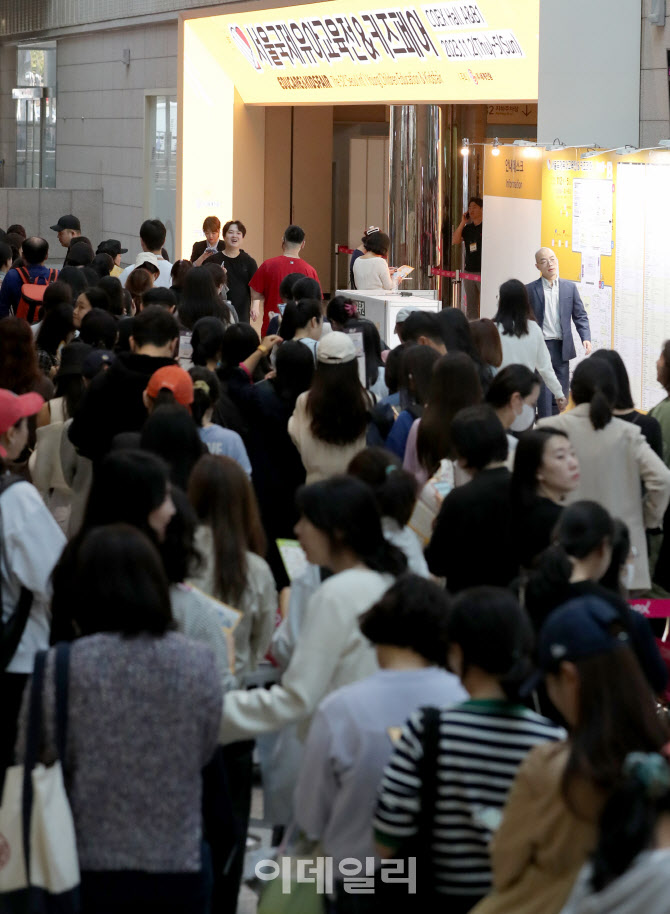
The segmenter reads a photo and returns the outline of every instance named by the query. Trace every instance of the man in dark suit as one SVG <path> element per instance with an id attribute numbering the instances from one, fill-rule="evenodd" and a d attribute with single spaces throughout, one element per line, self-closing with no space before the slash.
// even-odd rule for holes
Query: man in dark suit
<path id="1" fill-rule="evenodd" d="M 574 323 L 587 355 L 591 353 L 590 329 L 589 320 L 575 283 L 567 280 L 559 279 L 558 261 L 554 252 L 548 248 L 541 248 L 535 255 L 536 268 L 542 273 L 539 279 L 527 285 L 529 299 L 537 322 L 542 330 L 555 373 L 567 399 L 569 390 L 569 361 L 577 357 L 572 334 L 571 321 Z M 539 418 L 558 414 L 559 410 L 554 397 L 543 383 L 537 405 Z"/>
<path id="2" fill-rule="evenodd" d="M 199 266 L 203 263 L 205 259 L 215 253 L 223 251 L 225 247 L 224 241 L 220 239 L 221 223 L 217 216 L 207 216 L 203 223 L 203 231 L 206 240 L 195 242 L 192 248 L 190 260 L 194 265 Z"/>

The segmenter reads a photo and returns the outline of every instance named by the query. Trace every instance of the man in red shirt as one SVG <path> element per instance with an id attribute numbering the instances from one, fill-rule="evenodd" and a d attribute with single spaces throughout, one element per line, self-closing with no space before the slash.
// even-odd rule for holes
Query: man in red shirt
<path id="1" fill-rule="evenodd" d="M 289 225 L 284 233 L 282 241 L 282 255 L 266 260 L 261 264 L 249 283 L 251 294 L 251 305 L 250 318 L 252 323 L 256 322 L 260 315 L 262 319 L 261 339 L 266 335 L 269 321 L 269 312 L 276 309 L 282 301 L 279 289 L 282 279 L 291 273 L 301 273 L 319 282 L 318 276 L 314 268 L 299 256 L 306 242 L 304 229 L 296 225 Z"/>

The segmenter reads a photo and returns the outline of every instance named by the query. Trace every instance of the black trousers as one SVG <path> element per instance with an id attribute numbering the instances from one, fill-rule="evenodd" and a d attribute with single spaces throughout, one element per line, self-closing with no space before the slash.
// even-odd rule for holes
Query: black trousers
<path id="1" fill-rule="evenodd" d="M 29 678 L 28 674 L 13 673 L 3 672 L 0 676 L 0 785 L 4 780 L 5 770 L 14 762 L 14 748 L 16 743 L 18 719 L 25 687 Z"/>
<path id="2" fill-rule="evenodd" d="M 562 352 L 563 340 L 544 340 L 550 355 L 553 368 L 566 398 L 569 392 L 569 361 L 564 361 Z M 555 398 L 543 382 L 537 404 L 539 418 L 543 418 L 558 414 L 559 410 Z"/>
<path id="3" fill-rule="evenodd" d="M 253 755 L 254 741 L 241 741 L 224 746 L 222 750 L 234 816 L 236 837 L 234 853 L 227 871 L 221 878 L 215 874 L 212 902 L 212 914 L 235 914 L 243 872 L 247 833 L 250 813 L 253 773 Z"/>

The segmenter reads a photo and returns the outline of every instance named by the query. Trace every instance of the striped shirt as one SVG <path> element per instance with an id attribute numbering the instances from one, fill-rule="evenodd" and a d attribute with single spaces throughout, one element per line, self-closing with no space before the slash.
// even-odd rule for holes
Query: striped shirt
<path id="1" fill-rule="evenodd" d="M 542 716 L 508 700 L 469 700 L 441 713 L 437 779 L 437 797 L 432 824 L 432 849 L 436 891 L 449 895 L 482 897 L 489 891 L 492 883 L 489 844 L 500 822 L 506 798 L 520 764 L 530 749 L 540 743 L 564 738 L 564 731 Z M 421 807 L 422 715 L 417 711 L 407 723 L 382 778 L 374 821 L 375 836 L 379 842 L 397 850 L 407 839 L 416 835 Z"/>

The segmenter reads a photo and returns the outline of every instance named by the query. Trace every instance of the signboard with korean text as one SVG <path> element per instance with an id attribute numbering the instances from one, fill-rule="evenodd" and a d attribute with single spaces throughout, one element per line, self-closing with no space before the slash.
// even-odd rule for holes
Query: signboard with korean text
<path id="1" fill-rule="evenodd" d="M 493 147 L 487 146 L 486 151 L 484 185 L 484 194 L 497 197 L 507 197 L 540 200 L 542 188 L 542 162 L 540 150 L 533 147 L 519 147 L 511 145 L 502 145 L 497 148 L 497 155 L 493 155 Z"/>
<path id="2" fill-rule="evenodd" d="M 246 104 L 277 105 L 394 102 L 496 102 L 538 99 L 538 67 L 539 0 L 486 0 L 405 4 L 370 8 L 349 0 L 336 0 L 290 7 L 185 19 L 184 28 L 195 32 L 200 42 L 220 59 L 221 65 Z"/>

